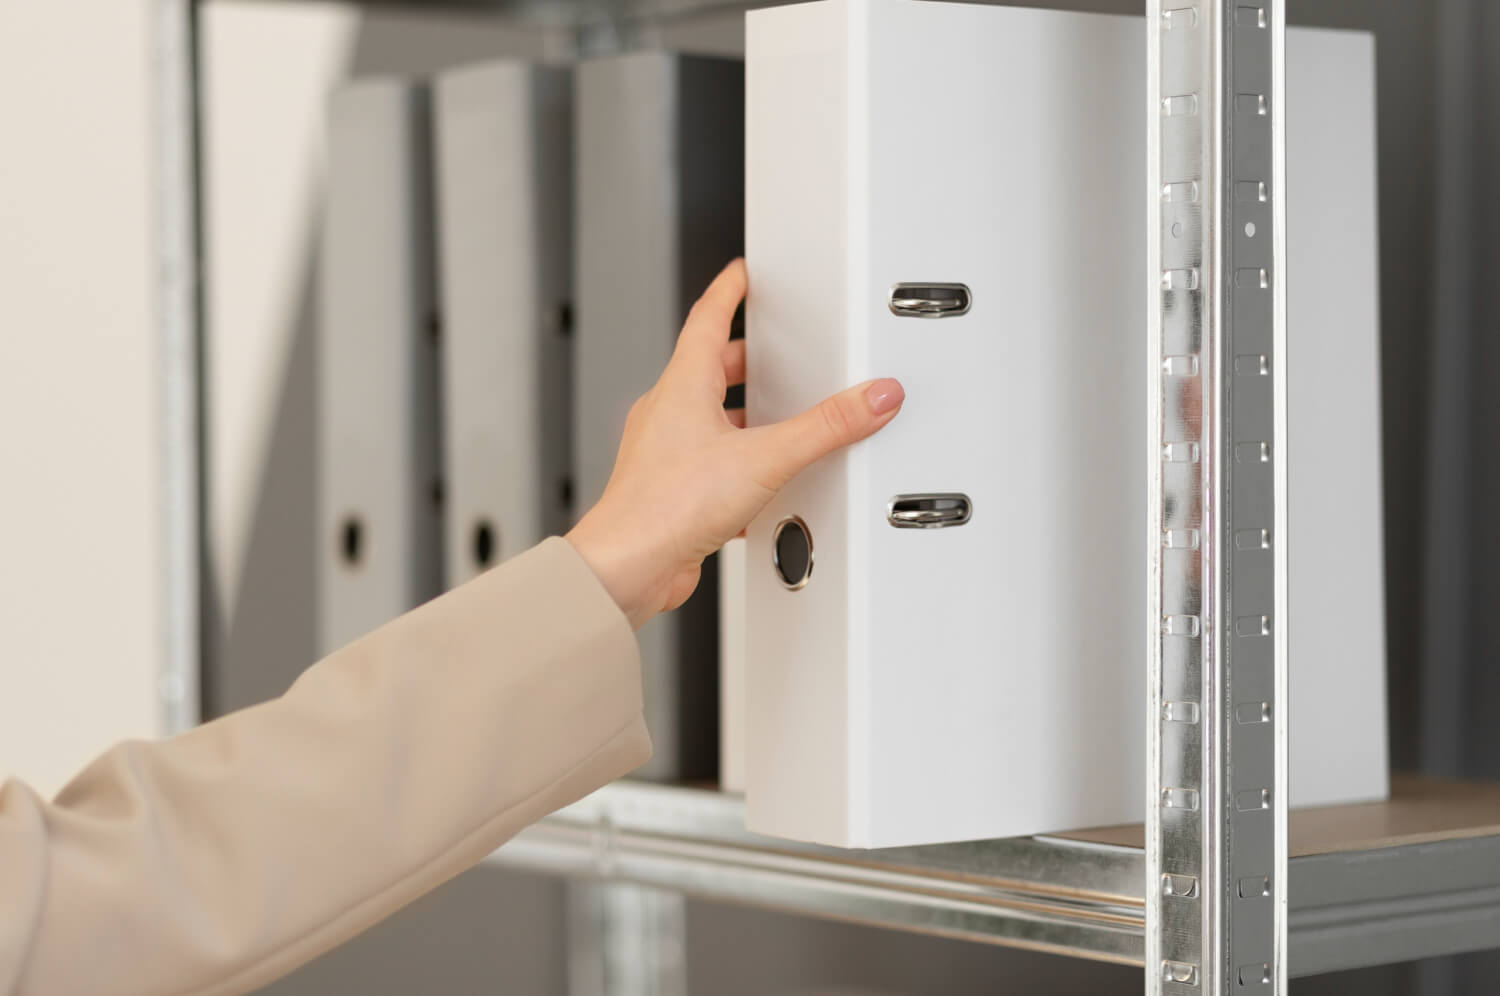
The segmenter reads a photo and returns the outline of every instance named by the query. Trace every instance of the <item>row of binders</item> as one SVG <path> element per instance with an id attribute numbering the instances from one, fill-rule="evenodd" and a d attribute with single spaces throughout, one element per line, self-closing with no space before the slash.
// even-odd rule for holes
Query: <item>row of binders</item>
<path id="1" fill-rule="evenodd" d="M 640 52 L 565 68 L 506 61 L 456 69 L 428 83 L 383 79 L 355 82 L 336 93 L 329 109 L 329 165 L 320 276 L 320 406 L 321 644 L 329 651 L 568 527 L 604 491 L 628 408 L 658 378 L 691 303 L 721 267 L 743 251 L 743 68 L 740 61 Z M 713 779 L 717 774 L 717 577 L 710 569 L 700 590 L 681 611 L 656 619 L 639 632 L 655 755 L 646 774 L 667 779 Z"/>
<path id="2" fill-rule="evenodd" d="M 1140 821 L 1144 813 L 1145 534 L 1144 33 L 1138 19 L 907 0 L 824 0 L 750 12 L 746 62 L 645 51 L 556 68 L 506 62 L 456 70 L 426 85 L 382 80 L 352 84 L 334 99 L 321 303 L 323 645 L 332 648 L 568 526 L 604 489 L 629 404 L 656 380 L 691 302 L 725 262 L 745 249 L 750 269 L 748 420 L 763 425 L 867 376 L 901 377 L 909 401 L 886 432 L 800 476 L 728 550 L 689 605 L 641 630 L 647 716 L 657 748 L 648 778 L 714 781 L 745 792 L 751 830 L 848 847 L 916 844 Z M 1288 625 L 1292 652 L 1291 804 L 1373 800 L 1387 794 L 1379 432 L 1373 46 L 1362 34 L 1288 31 L 1288 267 L 1243 294 L 1287 281 L 1291 355 L 1245 357 L 1247 378 L 1285 361 L 1290 383 L 1290 522 L 1234 553 L 1250 566 L 1293 535 L 1288 619 L 1259 606 L 1230 639 L 1257 639 Z M 1266 710 L 1238 710 L 1229 736 L 1254 736 Z M 1185 360 L 1170 389 L 1201 390 Z"/>

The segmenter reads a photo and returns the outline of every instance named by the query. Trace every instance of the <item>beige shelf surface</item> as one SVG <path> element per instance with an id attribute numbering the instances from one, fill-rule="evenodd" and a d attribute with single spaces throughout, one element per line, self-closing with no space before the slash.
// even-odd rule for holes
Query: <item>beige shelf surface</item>
<path id="1" fill-rule="evenodd" d="M 1413 775 L 1395 775 L 1392 780 L 1392 794 L 1389 800 L 1291 811 L 1289 819 L 1289 850 L 1292 857 L 1377 849 L 1500 835 L 1500 783 L 1439 779 Z M 1056 834 L 1063 839 L 1136 848 L 1143 848 L 1143 826 L 1136 824 Z"/>

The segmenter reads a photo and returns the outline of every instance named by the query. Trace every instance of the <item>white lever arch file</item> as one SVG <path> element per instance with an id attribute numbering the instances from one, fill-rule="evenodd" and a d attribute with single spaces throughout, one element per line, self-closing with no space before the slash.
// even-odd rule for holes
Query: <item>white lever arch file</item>
<path id="1" fill-rule="evenodd" d="M 1145 36 L 1139 19 L 906 0 L 825 0 L 750 13 L 747 37 L 747 255 L 750 269 L 748 414 L 752 426 L 788 417 L 836 390 L 873 376 L 898 376 L 908 391 L 903 413 L 876 437 L 817 464 L 777 496 L 747 532 L 747 805 L 750 830 L 838 845 L 868 847 L 1027 834 L 1143 819 L 1145 535 L 1143 212 Z M 1292 802 L 1303 805 L 1380 797 L 1387 792 L 1379 486 L 1372 42 L 1365 36 L 1322 31 L 1288 32 L 1290 281 Z"/>
<path id="2" fill-rule="evenodd" d="M 320 350 L 318 372 L 320 414 L 319 557 L 320 630 L 322 650 L 331 651 L 440 592 L 442 580 L 437 375 L 433 283 L 429 116 L 426 90 L 397 80 L 373 80 L 342 87 L 331 100 L 326 210 L 320 266 Z"/>
<path id="3" fill-rule="evenodd" d="M 570 71 L 507 60 L 454 70 L 438 78 L 434 90 L 440 281 L 444 331 L 442 352 L 444 452 L 447 470 L 445 544 L 448 584 L 458 584 L 568 527 L 571 501 L 572 88 Z"/>

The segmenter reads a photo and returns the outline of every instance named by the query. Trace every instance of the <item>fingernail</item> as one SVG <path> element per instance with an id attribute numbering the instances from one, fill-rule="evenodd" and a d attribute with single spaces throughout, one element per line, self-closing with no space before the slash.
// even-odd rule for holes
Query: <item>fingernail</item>
<path id="1" fill-rule="evenodd" d="M 898 381 L 888 378 L 875 381 L 867 389 L 866 395 L 872 413 L 878 417 L 894 410 L 903 403 L 905 396 L 904 390 Z"/>

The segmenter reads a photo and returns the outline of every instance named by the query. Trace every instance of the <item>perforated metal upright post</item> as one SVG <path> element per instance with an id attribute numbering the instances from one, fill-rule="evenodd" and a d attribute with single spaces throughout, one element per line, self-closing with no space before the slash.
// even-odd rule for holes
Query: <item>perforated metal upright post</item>
<path id="1" fill-rule="evenodd" d="M 1149 672 L 1146 993 L 1282 993 L 1286 987 L 1287 840 L 1286 487 L 1284 0 L 1148 0 L 1148 74 L 1150 490 Z"/>
<path id="2" fill-rule="evenodd" d="M 686 898 L 680 893 L 646 888 L 626 882 L 574 881 L 568 887 L 568 996 L 687 996 L 685 944 Z"/>

